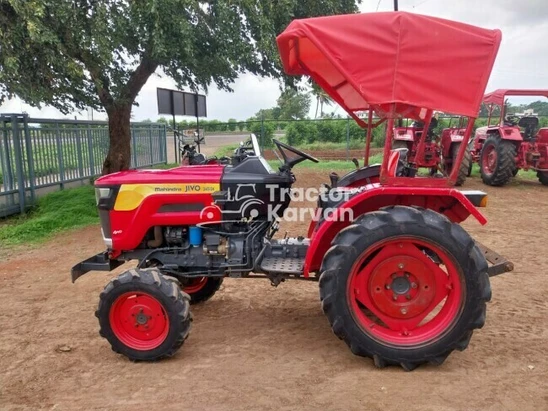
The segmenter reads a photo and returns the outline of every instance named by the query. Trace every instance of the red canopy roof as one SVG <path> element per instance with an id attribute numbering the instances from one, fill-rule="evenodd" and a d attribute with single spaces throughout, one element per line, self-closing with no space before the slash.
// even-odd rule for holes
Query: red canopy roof
<path id="1" fill-rule="evenodd" d="M 344 15 L 294 20 L 277 39 L 285 72 L 294 75 L 309 75 L 336 101 L 349 113 L 355 117 L 356 112 L 366 110 L 371 106 L 379 115 L 389 109 L 391 103 L 397 103 L 397 114 L 423 118 L 427 108 L 476 118 L 501 39 L 501 32 L 437 18 L 403 12 L 376 13 Z"/>
<path id="2" fill-rule="evenodd" d="M 504 102 L 505 96 L 541 96 L 548 97 L 548 90 L 544 90 L 508 89 L 498 89 L 494 91 L 485 95 L 482 101 L 487 104 L 491 103 L 501 106 L 505 103 Z"/>

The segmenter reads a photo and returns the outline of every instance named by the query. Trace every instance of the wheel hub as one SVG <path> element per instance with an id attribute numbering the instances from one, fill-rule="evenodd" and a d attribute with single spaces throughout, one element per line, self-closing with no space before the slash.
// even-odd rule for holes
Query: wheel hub
<path id="1" fill-rule="evenodd" d="M 384 260 L 372 270 L 370 287 L 373 304 L 382 312 L 395 318 L 410 318 L 423 312 L 432 302 L 435 292 L 433 274 L 430 268 L 417 258 L 402 255 Z"/>
<path id="2" fill-rule="evenodd" d="M 455 318 L 462 300 L 462 294 L 458 269 L 443 249 L 437 247 L 435 243 L 413 238 L 404 238 L 393 240 L 387 240 L 377 247 L 366 251 L 354 267 L 349 286 L 352 293 L 350 305 L 356 318 L 363 330 L 387 342 L 405 345 L 417 344 L 434 338 L 444 331 Z"/>
<path id="3" fill-rule="evenodd" d="M 391 287 L 395 294 L 402 295 L 407 293 L 411 288 L 411 284 L 407 277 L 404 275 L 405 276 L 400 276 L 393 279 Z M 407 274 L 406 272 L 407 276 L 409 276 L 408 272 Z"/>
<path id="4" fill-rule="evenodd" d="M 485 173 L 492 174 L 495 170 L 497 163 L 497 153 L 494 146 L 490 145 L 486 147 L 485 146 L 482 161 L 482 165 Z"/>
<path id="5" fill-rule="evenodd" d="M 157 348 L 165 339 L 169 330 L 169 320 L 163 307 L 160 301 L 148 294 L 137 292 L 128 292 L 117 298 L 110 311 L 109 318 L 112 329 L 117 338 L 130 348 L 138 350 L 147 350 Z"/>
<path id="6" fill-rule="evenodd" d="M 143 325 L 147 324 L 148 320 L 149 320 L 149 316 L 145 315 L 142 310 L 141 311 L 136 317 L 136 321 L 139 325 Z"/>

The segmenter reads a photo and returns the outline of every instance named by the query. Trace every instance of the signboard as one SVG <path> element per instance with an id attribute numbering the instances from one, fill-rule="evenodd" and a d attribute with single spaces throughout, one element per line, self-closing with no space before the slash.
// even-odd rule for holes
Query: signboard
<path id="1" fill-rule="evenodd" d="M 159 88 L 157 90 L 158 114 L 168 114 L 173 116 L 178 115 L 198 117 L 207 117 L 206 100 L 206 96 L 204 95 L 167 89 Z"/>

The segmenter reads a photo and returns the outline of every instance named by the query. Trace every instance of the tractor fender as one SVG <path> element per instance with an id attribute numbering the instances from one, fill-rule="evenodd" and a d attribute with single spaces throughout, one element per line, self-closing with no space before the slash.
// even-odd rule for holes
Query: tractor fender
<path id="1" fill-rule="evenodd" d="M 538 130 L 537 137 L 537 143 L 542 144 L 547 144 L 548 142 L 548 128 L 541 128 Z"/>
<path id="2" fill-rule="evenodd" d="M 362 191 L 340 204 L 329 217 L 316 223 L 309 231 L 310 243 L 306 256 L 304 266 L 304 276 L 308 277 L 310 272 L 315 272 L 319 270 L 324 256 L 336 235 L 344 228 L 349 225 L 362 214 L 378 210 L 384 207 L 396 205 L 415 206 L 430 209 L 444 215 L 452 222 L 459 223 L 463 221 L 472 214 L 480 224 L 485 225 L 487 221 L 483 214 L 475 207 L 485 205 L 486 194 L 479 191 L 460 191 L 452 188 L 436 187 L 386 187 L 376 183 L 364 187 Z"/>
<path id="3" fill-rule="evenodd" d="M 523 138 L 520 131 L 519 127 L 507 126 L 503 126 L 498 129 L 499 135 L 501 139 L 505 140 L 509 140 L 519 142 L 523 141 Z"/>

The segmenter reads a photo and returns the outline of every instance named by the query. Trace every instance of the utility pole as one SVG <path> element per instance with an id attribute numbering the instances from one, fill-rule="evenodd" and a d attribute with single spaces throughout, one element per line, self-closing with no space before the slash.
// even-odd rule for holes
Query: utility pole
<path id="1" fill-rule="evenodd" d="M 394 0 L 394 11 L 398 11 L 398 0 Z"/>

